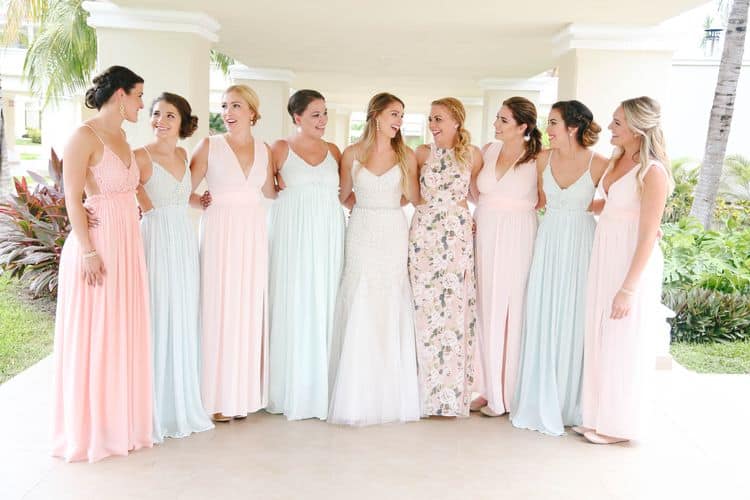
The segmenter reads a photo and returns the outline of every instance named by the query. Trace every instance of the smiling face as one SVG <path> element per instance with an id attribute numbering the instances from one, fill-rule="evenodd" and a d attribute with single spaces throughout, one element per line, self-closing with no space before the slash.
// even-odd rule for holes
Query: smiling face
<path id="1" fill-rule="evenodd" d="M 295 113 L 294 118 L 296 126 L 300 128 L 301 133 L 319 138 L 324 135 L 326 126 L 328 122 L 328 114 L 325 101 L 321 99 L 317 99 L 310 102 L 301 115 Z"/>
<path id="2" fill-rule="evenodd" d="M 618 146 L 623 149 L 639 149 L 640 143 L 640 137 L 632 131 L 627 124 L 624 112 L 622 106 L 618 106 L 613 115 L 612 121 L 608 127 L 612 134 L 610 141 L 613 145 Z"/>
<path id="3" fill-rule="evenodd" d="M 498 112 L 494 124 L 496 138 L 508 142 L 513 142 L 522 138 L 527 128 L 526 124 L 518 124 L 513 116 L 511 109 L 507 106 L 502 106 Z"/>
<path id="4" fill-rule="evenodd" d="M 393 101 L 384 108 L 375 118 L 376 120 L 378 133 L 387 135 L 391 139 L 395 137 L 400 130 L 403 122 L 404 112 L 404 107 L 399 101 Z"/>
<path id="5" fill-rule="evenodd" d="M 447 107 L 440 105 L 432 105 L 430 114 L 428 118 L 429 128 L 436 143 L 447 144 L 453 144 L 459 124 L 452 116 Z"/>
<path id="6" fill-rule="evenodd" d="M 119 102 L 122 106 L 123 118 L 128 121 L 133 122 L 137 121 L 139 110 L 144 107 L 143 100 L 143 83 L 136 83 L 134 87 L 127 93 L 124 89 L 117 90 L 117 94 Z"/>
<path id="7" fill-rule="evenodd" d="M 150 121 L 154 134 L 158 138 L 174 138 L 179 137 L 179 133 L 181 122 L 181 117 L 176 107 L 162 99 L 155 104 L 151 112 L 151 117 Z"/>
<path id="8" fill-rule="evenodd" d="M 575 141 L 574 137 L 578 129 L 567 127 L 559 110 L 553 107 L 550 112 L 548 117 L 547 132 L 549 139 L 551 148 L 556 149 Z"/>
<path id="9" fill-rule="evenodd" d="M 248 104 L 238 92 L 231 91 L 224 94 L 222 101 L 222 117 L 227 130 L 232 131 L 243 130 L 252 126 L 255 119 L 255 114 Z"/>

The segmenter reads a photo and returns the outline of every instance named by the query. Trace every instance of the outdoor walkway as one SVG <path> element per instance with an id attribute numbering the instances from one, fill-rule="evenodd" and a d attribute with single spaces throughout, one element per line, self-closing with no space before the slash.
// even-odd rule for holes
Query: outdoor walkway
<path id="1" fill-rule="evenodd" d="M 604 446 L 589 445 L 576 435 L 555 438 L 513 428 L 506 418 L 434 419 L 411 424 L 352 429 L 332 426 L 318 421 L 288 422 L 282 417 L 260 413 L 204 433 L 122 457 L 106 459 L 96 464 L 69 464 L 49 457 L 47 440 L 51 362 L 49 358 L 0 387 L 0 500 L 30 499 L 263 499 L 507 499 L 750 499 L 748 460 L 750 445 L 750 376 L 695 375 L 679 367 L 657 373 L 652 437 L 639 444 Z"/>

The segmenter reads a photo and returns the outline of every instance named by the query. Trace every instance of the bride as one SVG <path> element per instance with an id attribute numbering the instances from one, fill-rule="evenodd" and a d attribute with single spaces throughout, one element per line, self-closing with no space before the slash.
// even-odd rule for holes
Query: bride
<path id="1" fill-rule="evenodd" d="M 343 152 L 340 176 L 340 200 L 347 200 L 353 191 L 356 199 L 346 232 L 344 270 L 337 300 L 333 337 L 329 351 L 330 401 L 328 421 L 337 424 L 362 425 L 419 420 L 420 414 L 416 361 L 413 307 L 407 269 L 408 223 L 401 207 L 402 200 L 415 201 L 419 195 L 415 154 L 404 143 L 400 130 L 403 118 L 404 103 L 389 93 L 379 93 L 368 103 L 367 118 L 362 138 Z"/>

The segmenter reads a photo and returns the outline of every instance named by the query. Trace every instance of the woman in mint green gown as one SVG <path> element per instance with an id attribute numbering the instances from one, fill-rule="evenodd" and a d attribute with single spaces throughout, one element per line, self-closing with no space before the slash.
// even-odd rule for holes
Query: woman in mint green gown
<path id="1" fill-rule="evenodd" d="M 328 345 L 332 332 L 336 298 L 343 265 L 345 222 L 344 212 L 338 198 L 340 153 L 337 147 L 322 138 L 327 121 L 326 106 L 322 95 L 312 90 L 299 90 L 289 100 L 288 110 L 295 123 L 297 134 L 273 144 L 272 155 L 282 189 L 273 204 L 270 214 L 270 245 L 269 300 L 270 304 L 269 397 L 267 412 L 284 414 L 289 420 L 313 418 L 326 419 L 328 407 Z"/>
<path id="2" fill-rule="evenodd" d="M 155 141 L 135 151 L 136 160 L 141 172 L 142 186 L 138 191 L 139 204 L 144 212 L 141 225 L 149 283 L 153 372 L 153 440 L 159 444 L 167 437 L 182 437 L 214 427 L 203 407 L 200 393 L 199 318 L 200 273 L 197 235 L 188 212 L 188 204 L 193 188 L 185 150 L 177 146 L 177 140 L 191 135 L 197 126 L 197 118 L 191 115 L 191 108 L 185 99 L 175 94 L 163 93 L 154 102 L 151 111 L 151 125 L 154 130 Z"/>
<path id="3" fill-rule="evenodd" d="M 587 149 L 596 142 L 600 128 L 594 121 L 590 111 L 578 101 L 565 101 L 554 104 L 550 113 L 547 132 L 552 150 L 538 156 L 538 165 L 542 175 L 544 195 L 546 199 L 545 211 L 538 228 L 527 288 L 526 311 L 516 392 L 510 418 L 514 426 L 553 435 L 564 435 L 564 426 L 579 425 L 581 421 L 581 388 L 587 276 L 596 223 L 590 208 L 597 184 L 607 164 L 605 158 Z"/>

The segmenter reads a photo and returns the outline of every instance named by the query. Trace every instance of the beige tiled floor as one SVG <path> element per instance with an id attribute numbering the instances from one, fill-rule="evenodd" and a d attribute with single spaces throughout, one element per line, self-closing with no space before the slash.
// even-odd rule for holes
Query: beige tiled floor
<path id="1" fill-rule="evenodd" d="M 336 427 L 317 421 L 287 422 L 281 417 L 260 413 L 242 421 L 220 426 L 215 430 L 95 464 L 67 464 L 47 456 L 50 364 L 48 359 L 0 387 L 0 500 L 30 499 L 316 499 L 566 499 L 750 499 L 748 465 L 750 410 L 750 376 L 699 376 L 679 368 L 657 373 L 651 435 L 642 443 L 604 447 L 587 444 L 575 435 L 555 438 L 513 428 L 505 418 L 492 419 L 476 416 L 461 420 L 430 420 L 417 423 L 356 429 Z"/>

